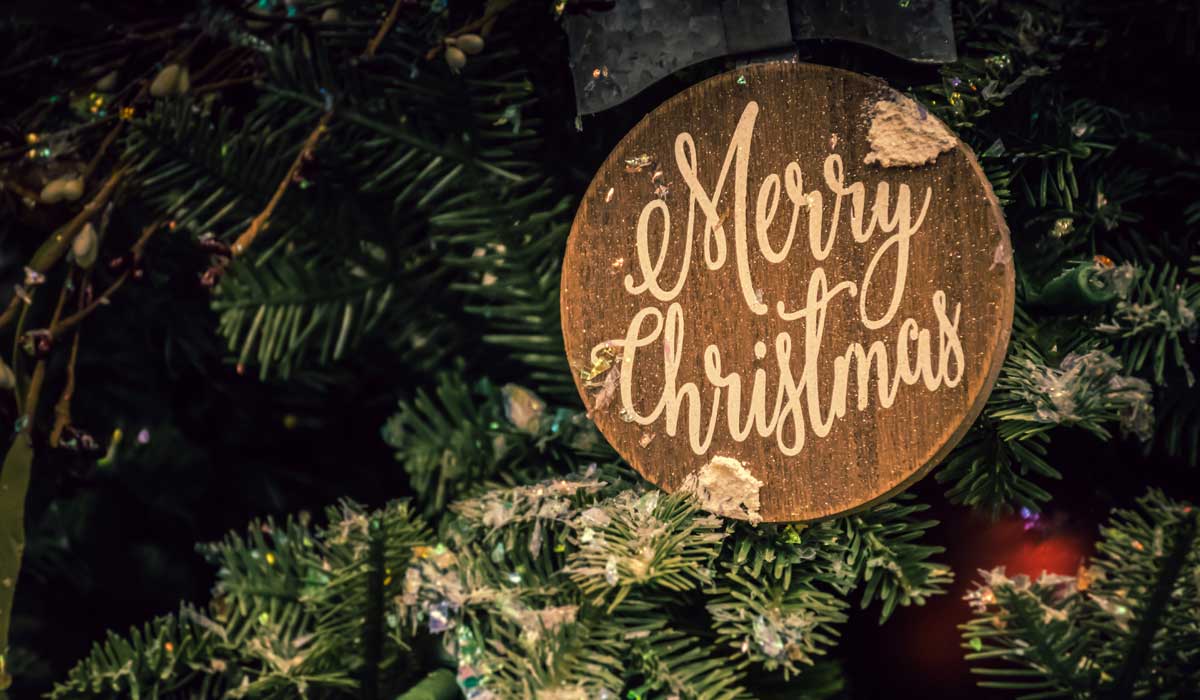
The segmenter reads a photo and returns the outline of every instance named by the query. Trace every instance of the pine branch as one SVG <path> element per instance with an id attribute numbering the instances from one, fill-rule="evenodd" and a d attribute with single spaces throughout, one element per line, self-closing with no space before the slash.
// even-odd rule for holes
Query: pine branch
<path id="1" fill-rule="evenodd" d="M 810 666 L 834 644 L 838 634 L 835 626 L 845 621 L 845 603 L 832 593 L 820 590 L 811 579 L 797 577 L 787 582 L 765 575 L 752 579 L 744 573 L 730 571 L 721 576 L 707 606 L 720 642 L 738 651 L 735 655 L 743 668 L 751 662 L 762 664 L 767 671 L 782 669 L 785 680 L 799 674 L 804 666 Z"/>
<path id="2" fill-rule="evenodd" d="M 442 372 L 437 377 L 436 398 L 421 390 L 410 400 L 401 400 L 398 410 L 381 430 L 386 443 L 397 449 L 396 456 L 410 476 L 417 497 L 427 517 L 442 512 L 451 501 L 476 494 L 497 483 L 508 486 L 538 481 L 550 471 L 578 471 L 586 462 L 613 460 L 613 454 L 601 441 L 594 427 L 580 412 L 551 407 L 536 394 L 513 384 L 498 389 L 485 379 L 472 385 L 459 373 Z"/>
<path id="3" fill-rule="evenodd" d="M 720 519 L 713 516 L 700 516 L 686 494 L 664 496 L 654 490 L 641 495 L 627 489 L 612 498 L 597 503 L 594 510 L 586 511 L 570 523 L 573 531 L 572 543 L 579 548 L 569 554 L 564 570 L 585 594 L 595 597 L 596 605 L 608 600 L 607 610 L 611 612 L 636 589 L 662 589 L 679 592 L 694 589 L 711 581 L 710 567 L 725 536 Z"/>
<path id="4" fill-rule="evenodd" d="M 1151 387 L 1146 381 L 1125 373 L 1125 368 L 1094 337 L 1075 328 L 1063 329 L 1057 321 L 1036 321 L 1021 309 L 1014 317 L 1014 334 L 1000 377 L 980 419 L 935 476 L 941 482 L 955 483 L 946 495 L 954 502 L 990 508 L 995 513 L 1018 506 L 1036 513 L 1051 494 L 1029 476 L 1059 480 L 1061 473 L 1044 459 L 1053 430 L 1063 426 L 1080 427 L 1103 440 L 1113 437 L 1108 426 L 1116 422 L 1122 433 L 1132 433 L 1145 440 L 1153 434 L 1154 422 Z"/>
<path id="5" fill-rule="evenodd" d="M 258 266 L 235 262 L 230 266 L 214 296 L 213 307 L 221 314 L 218 329 L 232 351 L 237 353 L 238 368 L 256 365 L 262 378 L 277 374 L 286 378 L 312 360 L 320 364 L 336 362 L 374 332 L 391 325 L 410 306 L 404 302 L 387 261 L 368 255 L 349 259 L 327 256 L 310 247 L 271 257 Z"/>
<path id="6" fill-rule="evenodd" d="M 407 503 L 398 502 L 376 511 L 368 511 L 355 504 L 347 502 L 328 510 L 329 524 L 307 561 L 311 572 L 320 572 L 317 583 L 305 596 L 305 604 L 315 617 L 313 650 L 305 661 L 306 669 L 339 679 L 338 683 L 356 686 L 364 697 L 372 693 L 382 695 L 387 689 L 401 687 L 411 678 L 413 670 L 405 661 L 411 650 L 411 637 L 405 633 L 394 601 L 403 591 L 403 571 L 431 538 L 422 521 L 412 513 Z"/>
<path id="7" fill-rule="evenodd" d="M 648 697 L 651 691 L 663 692 L 700 700 L 731 700 L 746 696 L 744 671 L 730 666 L 727 659 L 710 653 L 711 641 L 668 628 L 661 628 L 636 641 L 634 648 L 638 668 L 646 679 L 631 692 L 637 697 Z"/>
<path id="8" fill-rule="evenodd" d="M 1027 690 L 1025 697 L 1183 698 L 1200 687 L 1200 637 L 1195 629 L 1194 612 L 1200 600 L 1200 584 L 1192 574 L 1200 570 L 1196 542 L 1200 521 L 1192 505 L 1173 501 L 1153 490 L 1139 500 L 1137 510 L 1116 510 L 1101 534 L 1092 563 L 1071 576 L 1044 574 L 1035 581 L 1026 576 L 1007 577 L 1002 568 L 983 573 L 983 580 L 967 597 L 976 615 L 963 628 L 967 660 L 1001 662 L 1002 666 L 973 669 L 988 678 L 981 686 Z"/>
<path id="9" fill-rule="evenodd" d="M 1174 535 L 1174 544 L 1172 549 L 1162 561 L 1156 576 L 1157 580 L 1144 611 L 1139 616 L 1136 632 L 1108 696 L 1115 699 L 1132 697 L 1139 677 L 1147 672 L 1154 639 L 1164 624 L 1163 618 L 1179 578 L 1183 573 L 1189 556 L 1194 557 L 1200 515 L 1182 519 L 1181 528 Z"/>
<path id="10" fill-rule="evenodd" d="M 128 640 L 112 634 L 71 672 L 67 681 L 57 687 L 51 697 L 107 697 L 110 692 L 153 697 L 209 697 L 226 693 L 228 697 L 291 698 L 312 690 L 322 693 L 349 690 L 366 693 L 406 687 L 413 677 L 405 662 L 409 650 L 392 602 L 401 589 L 400 573 L 429 535 L 402 502 L 371 513 L 348 503 L 329 511 L 330 526 L 314 535 L 304 523 L 290 519 L 280 526 L 270 520 L 252 523 L 245 536 L 232 534 L 221 542 L 199 548 L 211 562 L 220 566 L 214 599 L 204 611 L 184 606 L 178 615 L 159 619 L 131 633 Z"/>
<path id="11" fill-rule="evenodd" d="M 1118 352 L 1133 373 L 1149 368 L 1156 384 L 1166 384 L 1166 371 L 1169 365 L 1180 372 L 1189 388 L 1196 382 L 1188 360 L 1184 340 L 1196 337 L 1197 315 L 1200 311 L 1200 286 L 1181 276 L 1177 266 L 1166 264 L 1156 270 L 1152 267 L 1142 272 L 1126 297 L 1117 302 L 1110 316 L 1097 326 L 1098 332 L 1118 339 Z"/>
<path id="12" fill-rule="evenodd" d="M 360 685 L 361 696 L 366 700 L 375 700 L 379 694 L 378 668 L 381 661 L 383 628 L 384 624 L 383 616 L 384 566 L 384 541 L 385 533 L 379 528 L 369 534 L 370 539 L 366 565 L 370 569 L 367 579 L 367 600 L 366 613 L 363 619 L 363 634 L 362 643 L 364 660 Z"/>
<path id="13" fill-rule="evenodd" d="M 881 602 L 880 623 L 886 621 L 897 606 L 922 605 L 928 597 L 942 593 L 953 578 L 949 568 L 928 559 L 945 551 L 942 547 L 917 544 L 924 532 L 938 523 L 933 520 L 920 520 L 916 517 L 929 506 L 913 502 L 911 497 L 901 496 L 865 512 L 829 521 L 824 532 L 814 532 L 814 537 L 832 536 L 841 545 L 845 558 L 839 562 L 836 558 L 828 567 L 828 573 L 844 581 L 848 572 L 855 585 L 863 585 L 861 605 L 864 609 L 877 599 Z"/>
<path id="14" fill-rule="evenodd" d="M 1041 505 L 1051 499 L 1051 494 L 1026 476 L 1034 475 L 1050 479 L 1061 479 L 1063 475 L 1044 460 L 1049 439 L 1045 434 L 1030 435 L 1027 439 L 1006 441 L 999 436 L 992 423 L 985 418 L 970 431 L 935 476 L 940 483 L 954 482 L 945 495 L 951 502 L 988 509 L 994 514 L 1015 508 L 1025 508 L 1032 512 L 1040 512 Z"/>

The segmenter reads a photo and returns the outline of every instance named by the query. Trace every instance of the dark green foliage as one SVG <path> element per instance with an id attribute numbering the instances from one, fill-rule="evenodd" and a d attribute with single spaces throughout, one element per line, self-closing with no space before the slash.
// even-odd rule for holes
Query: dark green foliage
<path id="1" fill-rule="evenodd" d="M 347 501 L 327 512 L 328 523 L 310 560 L 308 591 L 304 599 L 314 618 L 312 649 L 303 666 L 320 675 L 340 677 L 346 686 L 357 688 L 364 698 L 384 697 L 383 690 L 403 688 L 419 669 L 410 657 L 411 648 L 404 623 L 391 609 L 393 599 L 403 591 L 403 572 L 413 556 L 414 548 L 427 544 L 431 537 L 421 520 L 412 514 L 407 502 L 394 503 L 373 513 Z"/>
<path id="2" fill-rule="evenodd" d="M 877 599 L 881 603 L 880 622 L 886 621 L 897 606 L 920 605 L 930 596 L 942 592 L 944 586 L 952 580 L 952 573 L 944 566 L 928 559 L 944 550 L 940 547 L 919 544 L 919 540 L 927 530 L 937 525 L 937 521 L 917 516 L 929 506 L 913 502 L 912 498 L 900 496 L 893 500 L 858 514 L 824 522 L 825 528 L 833 530 L 830 537 L 843 548 L 844 566 L 848 568 L 850 579 L 863 582 L 861 606 L 865 608 Z M 832 567 L 833 573 L 844 576 L 835 561 Z"/>
<path id="3" fill-rule="evenodd" d="M 559 267 L 578 191 L 636 114 L 612 112 L 573 128 L 561 41 L 548 3 L 399 4 L 398 21 L 366 55 L 391 2 L 338 5 L 340 20 L 318 20 L 331 3 L 258 4 L 221 2 L 183 8 L 153 4 L 137 19 L 77 6 L 36 23 L 3 24 L 5 75 L 0 270 L 10 288 L 35 245 L 61 223 L 6 184 L 41 185 L 42 166 L 80 167 L 95 154 L 113 116 L 89 110 L 96 82 L 114 65 L 131 92 L 185 52 L 197 78 L 189 95 L 141 101 L 89 182 L 128 166 L 93 282 L 101 289 L 120 273 L 107 267 L 152 220 L 173 222 L 147 248 L 147 282 L 128 286 L 84 328 L 78 410 L 103 435 L 120 426 L 127 436 L 97 467 L 94 456 L 39 455 L 37 505 L 19 597 L 70 572 L 84 589 L 90 570 L 75 563 L 100 492 L 162 515 L 169 527 L 206 521 L 223 505 L 281 512 L 366 492 L 373 506 L 342 502 L 315 528 L 305 515 L 254 522 L 247 531 L 199 549 L 218 572 L 212 600 L 104 640 L 55 688 L 52 697 L 448 698 L 473 689 L 508 697 L 830 698 L 843 691 L 835 645 L 853 600 L 887 618 L 944 591 L 952 576 L 923 541 L 934 523 L 910 495 L 809 526 L 745 525 L 703 513 L 689 495 L 652 490 L 605 445 L 580 407 L 559 331 Z M 1099 441 L 1143 437 L 1148 453 L 1199 459 L 1200 397 L 1192 385 L 1200 288 L 1194 248 L 1200 216 L 1195 138 L 1134 83 L 1158 81 L 1122 37 L 1153 19 L 1169 29 L 1163 52 L 1195 57 L 1195 9 L 1156 1 L 1149 10 L 1030 0 L 954 3 L 960 61 L 938 68 L 889 64 L 877 73 L 908 89 L 974 148 L 1011 227 L 1019 296 L 1011 343 L 996 389 L 970 432 L 937 473 L 951 501 L 994 511 L 1044 506 L 1056 480 L 1092 478 L 1086 469 L 1054 459 L 1053 440 L 1070 428 Z M 1196 513 L 1155 493 L 1104 530 L 1098 557 L 1079 579 L 1032 582 L 993 573 L 966 638 L 985 678 L 1042 697 L 1190 697 L 1196 687 Z M 1105 255 L 1132 281 L 1099 306 L 1054 307 L 1041 296 L 1048 281 L 1083 264 L 1099 278 L 1107 267 Z M 504 10 L 458 76 L 440 57 L 446 35 L 491 10 Z M 372 435 L 399 395 L 401 404 L 381 431 L 395 465 L 340 428 L 366 422 Z M 245 254 L 229 259 L 213 241 L 231 244 L 283 193 Z M 273 400 L 248 401 L 222 364 L 261 382 Z M 53 159 L 26 158 L 24 134 L 52 134 Z M 33 676 L 40 660 L 18 647 L 7 669 Z M 324 115 L 332 116 L 293 178 L 288 171 Z M 130 436 L 151 415 L 154 441 L 135 447 Z M 175 402 L 149 392 L 188 376 Z M 48 294 L 39 294 L 33 316 L 47 316 Z M 689 80 L 720 69 L 713 63 L 685 73 Z M 236 478 L 211 466 L 236 461 Z"/>
<path id="4" fill-rule="evenodd" d="M 420 389 L 412 400 L 401 400 L 398 410 L 382 428 L 383 439 L 397 450 L 396 457 L 410 476 L 411 484 L 427 516 L 439 513 L 460 497 L 477 494 L 494 485 L 526 483 L 545 477 L 547 471 L 574 470 L 589 461 L 612 460 L 615 456 L 583 414 L 566 408 L 550 409 L 542 398 L 515 384 L 497 388 L 484 378 L 472 386 L 459 372 L 439 374 L 435 399 Z"/>
<path id="5" fill-rule="evenodd" d="M 1188 698 L 1200 691 L 1200 634 L 1195 625 L 1195 611 L 1200 608 L 1200 549 L 1197 545 L 1200 512 L 1187 503 L 1167 499 L 1161 492 L 1151 491 L 1131 510 L 1117 510 L 1102 531 L 1094 560 L 1076 576 L 1044 575 L 1034 582 L 1026 576 L 1006 577 L 1002 568 L 988 573 L 971 596 L 977 616 L 963 627 L 968 660 L 985 663 L 974 670 L 985 678 L 980 685 L 1023 691 L 1021 697 L 1122 698 L 1133 697 Z"/>
<path id="6" fill-rule="evenodd" d="M 161 100 L 145 118 L 135 119 L 126 147 L 140 174 L 147 203 L 171 216 L 182 230 L 232 242 L 265 206 L 325 108 L 336 114 L 312 157 L 320 174 L 303 176 L 287 191 L 249 257 L 237 261 L 225 274 L 214 298 L 222 333 L 239 365 L 256 368 L 261 376 L 288 376 L 301 365 L 339 361 L 363 339 L 387 333 L 393 346 L 416 345 L 437 356 L 446 350 L 429 336 L 444 315 L 460 310 L 485 317 L 483 339 L 514 352 L 513 359 L 530 364 L 537 382 L 560 376 L 564 364 L 557 334 L 557 257 L 566 233 L 561 215 L 570 208 L 533 160 L 539 144 L 533 87 L 512 64 L 512 51 L 490 51 L 475 59 L 463 80 L 449 80 L 438 70 L 416 71 L 403 78 L 390 71 L 360 70 L 360 51 L 339 27 L 305 37 L 283 32 L 278 43 L 263 51 L 266 86 L 247 115 L 184 100 Z M 394 29 L 381 50 L 400 60 L 412 60 L 424 50 L 426 23 Z M 371 33 L 359 30 L 364 46 Z"/>
<path id="7" fill-rule="evenodd" d="M 1164 370 L 1177 380 L 1191 379 L 1187 356 L 1197 354 L 1183 329 L 1196 327 L 1193 319 L 1198 304 L 1194 284 L 1180 278 L 1168 262 L 1187 246 L 1130 248 L 1141 236 L 1147 221 L 1195 232 L 1195 221 L 1171 216 L 1190 195 L 1174 181 L 1154 182 L 1153 178 L 1176 167 L 1177 155 L 1158 151 L 1150 159 L 1137 154 L 1148 138 L 1124 104 L 1100 102 L 1076 86 L 1087 83 L 1091 60 L 1116 27 L 1076 3 L 966 3 L 957 8 L 956 29 L 965 40 L 958 62 L 941 68 L 941 83 L 917 87 L 914 92 L 975 147 L 1001 201 L 1012 233 L 1020 296 L 1010 351 L 995 392 L 978 423 L 936 476 L 953 484 L 948 494 L 953 500 L 998 511 L 1020 506 L 1035 511 L 1050 497 L 1045 479 L 1059 479 L 1059 468 L 1044 461 L 1050 432 L 1065 424 L 1081 427 L 1106 440 L 1112 432 L 1107 426 L 1132 411 L 1138 397 L 1127 391 L 1114 396 L 1099 387 L 1076 390 L 1077 399 L 1089 406 L 1060 421 L 1035 415 L 1046 377 L 1041 367 L 1056 367 L 1071 351 L 1108 350 L 1119 360 L 1118 374 L 1170 385 Z M 1132 288 L 1106 308 L 1092 308 L 1068 316 L 1027 303 L 1047 280 L 1103 249 L 1118 261 L 1143 265 Z M 1138 409 L 1140 424 L 1170 453 L 1195 455 L 1194 420 L 1159 410 L 1156 430 L 1149 410 Z M 1130 158 L 1158 167 L 1157 171 L 1127 165 Z M 1174 396 L 1165 401 L 1191 404 L 1192 400 Z M 1166 177 L 1186 180 L 1185 170 Z"/>
<path id="8" fill-rule="evenodd" d="M 318 533 L 299 521 L 252 523 L 245 536 L 230 534 L 221 542 L 200 547 L 212 564 L 220 566 L 213 600 L 204 610 L 185 605 L 177 615 L 160 618 L 122 637 L 110 633 L 53 693 L 52 697 L 106 697 L 113 693 L 131 697 L 258 697 L 263 698 L 332 697 L 352 688 L 366 698 L 368 688 L 402 690 L 417 681 L 407 628 L 390 610 L 415 547 L 428 541 L 430 535 L 404 502 L 397 502 L 373 513 L 349 502 L 330 509 L 328 527 Z"/>
<path id="9" fill-rule="evenodd" d="M 1027 476 L 1037 476 L 1049 479 L 1060 479 L 1062 474 L 1044 460 L 1047 438 L 1042 435 L 1035 435 L 1024 441 L 1005 441 L 994 431 L 978 425 L 970 431 L 935 477 L 941 482 L 954 481 L 954 486 L 947 491 L 947 497 L 953 501 L 976 507 L 989 508 L 995 514 L 1009 505 L 1026 508 L 1034 512 L 1040 511 L 1040 505 L 1051 499 L 1051 494 Z"/>
<path id="10" fill-rule="evenodd" d="M 1188 389 L 1196 383 L 1187 355 L 1186 344 L 1194 343 L 1197 332 L 1196 310 L 1200 305 L 1200 284 L 1186 278 L 1175 265 L 1166 264 L 1156 271 L 1153 266 L 1140 273 L 1127 298 L 1118 302 L 1106 320 L 1097 329 L 1116 340 L 1117 351 L 1130 371 L 1147 375 L 1158 385 L 1166 384 L 1167 371 L 1182 377 Z"/>

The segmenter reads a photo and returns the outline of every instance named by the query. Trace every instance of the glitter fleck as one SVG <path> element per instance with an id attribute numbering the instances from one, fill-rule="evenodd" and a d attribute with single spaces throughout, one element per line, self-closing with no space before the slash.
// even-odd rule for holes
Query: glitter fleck
<path id="1" fill-rule="evenodd" d="M 1055 221 L 1051 229 L 1050 234 L 1052 237 L 1060 239 L 1065 237 L 1073 231 L 1074 227 L 1073 219 L 1069 217 L 1061 217 Z"/>
<path id="2" fill-rule="evenodd" d="M 579 372 L 582 380 L 590 386 L 611 368 L 616 357 L 616 350 L 610 345 L 604 345 L 597 350 L 593 351 L 593 358 L 590 367 Z"/>
<path id="3" fill-rule="evenodd" d="M 648 154 L 643 153 L 633 157 L 625 159 L 625 164 L 627 172 L 639 172 L 652 164 L 652 159 Z"/>
<path id="4" fill-rule="evenodd" d="M 604 577 L 607 583 L 611 586 L 615 586 L 619 580 L 617 562 L 615 556 L 610 555 L 606 561 Z"/>

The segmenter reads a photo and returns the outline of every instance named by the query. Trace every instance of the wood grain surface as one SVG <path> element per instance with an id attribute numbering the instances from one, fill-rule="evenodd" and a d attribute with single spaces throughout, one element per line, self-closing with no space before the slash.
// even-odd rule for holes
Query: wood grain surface
<path id="1" fill-rule="evenodd" d="M 651 112 L 619 143 L 594 178 L 576 214 L 563 265 L 561 304 L 566 351 L 581 394 L 603 436 L 648 480 L 671 492 L 716 457 L 734 458 L 760 482 L 760 514 L 768 522 L 815 520 L 867 506 L 905 488 L 943 459 L 981 411 L 1003 361 L 1011 326 L 1014 296 L 1009 237 L 999 206 L 971 150 L 956 140 L 931 163 L 913 167 L 886 167 L 865 161 L 874 148 L 868 133 L 880 102 L 905 100 L 878 80 L 828 67 L 782 62 L 747 66 L 696 85 Z M 843 186 L 863 183 L 865 231 L 878 197 L 886 203 L 883 213 L 895 217 L 903 184 L 909 188 L 914 229 L 903 241 L 882 225 L 864 242 L 852 235 L 853 198 L 826 185 L 831 155 L 841 156 Z M 869 350 L 874 342 L 886 355 L 886 387 L 904 363 L 910 367 L 887 408 L 879 395 L 880 363 L 863 362 L 853 344 Z M 582 375 L 595 366 L 593 350 L 612 340 L 613 369 L 627 385 L 629 405 L 606 371 L 586 382 Z M 752 102 L 757 111 L 747 152 L 731 154 L 731 143 Z M 701 196 L 715 197 L 713 231 L 684 174 L 691 157 Z M 792 202 L 786 186 L 790 162 L 799 165 L 802 192 L 821 194 L 820 204 L 806 193 L 804 206 Z M 740 376 L 740 415 L 729 425 L 731 389 L 710 378 Z M 657 260 L 666 235 L 659 281 L 663 299 L 640 289 Z M 827 257 L 815 256 L 808 226 L 820 210 L 817 248 L 829 243 L 831 221 L 838 222 Z M 763 415 L 742 438 L 756 383 L 763 395 Z M 689 437 L 689 413 L 698 404 L 699 436 L 712 436 L 699 450 Z M 876 329 L 873 322 L 885 318 L 898 280 L 904 281 L 893 319 Z M 765 229 L 769 249 L 788 252 L 778 263 L 766 259 L 756 233 Z M 648 261 L 638 262 L 638 221 L 644 225 Z M 770 218 L 772 187 L 763 184 L 773 174 L 778 177 L 776 214 Z M 745 162 L 743 206 L 738 207 L 738 158 Z M 680 409 L 673 436 L 663 395 Z M 821 299 L 823 273 L 827 291 L 846 283 L 822 305 L 808 302 Z M 721 369 L 706 371 L 705 354 L 718 353 Z M 780 335 L 790 338 L 790 359 L 780 360 Z M 654 338 L 641 347 L 627 348 L 626 337 Z M 690 134 L 695 150 L 680 149 L 680 133 Z M 796 393 L 786 392 L 782 363 L 786 364 Z M 807 308 L 810 312 L 790 321 L 780 312 Z M 728 157 L 730 164 L 719 196 L 715 187 Z M 845 395 L 844 415 L 833 414 L 839 392 Z M 798 221 L 790 249 L 785 244 L 793 217 Z M 923 221 L 918 216 L 927 190 L 931 196 Z M 668 340 L 668 318 L 682 334 Z M 905 271 L 898 268 L 903 247 L 909 252 Z M 961 347 L 961 366 L 956 367 L 953 343 Z M 877 263 L 867 286 L 864 277 L 874 258 Z M 646 425 L 629 418 L 654 414 Z M 860 368 L 868 381 L 860 398 Z M 795 449 L 797 431 L 805 433 L 802 447 Z"/>

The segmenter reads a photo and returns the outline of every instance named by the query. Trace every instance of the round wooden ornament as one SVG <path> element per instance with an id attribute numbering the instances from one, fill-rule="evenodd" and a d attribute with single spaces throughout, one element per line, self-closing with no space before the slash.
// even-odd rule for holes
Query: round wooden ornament
<path id="1" fill-rule="evenodd" d="M 581 395 L 600 431 L 641 474 L 667 491 L 693 490 L 711 512 L 756 521 L 801 521 L 828 517 L 870 505 L 912 484 L 946 456 L 980 412 L 1002 365 L 1013 319 L 1014 283 L 1009 236 L 999 205 L 971 150 L 926 109 L 877 80 L 834 68 L 794 63 L 767 63 L 716 76 L 674 97 L 642 119 L 614 149 L 591 183 L 574 219 L 563 266 L 561 305 L 566 351 Z"/>

